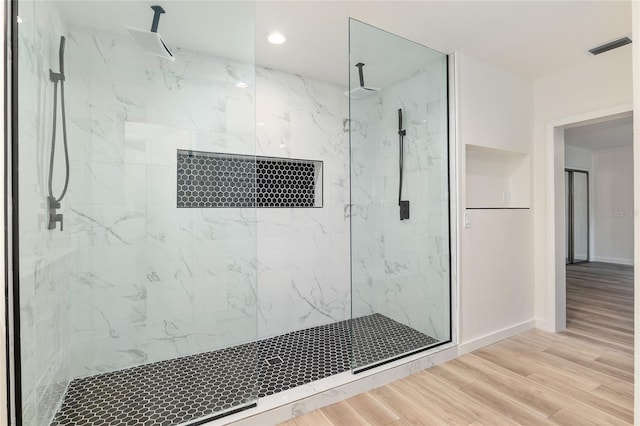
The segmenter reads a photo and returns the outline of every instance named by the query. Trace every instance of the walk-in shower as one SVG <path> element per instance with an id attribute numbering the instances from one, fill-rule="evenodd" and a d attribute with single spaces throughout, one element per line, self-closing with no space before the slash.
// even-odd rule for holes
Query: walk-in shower
<path id="1" fill-rule="evenodd" d="M 14 271 L 16 389 L 16 415 L 24 425 L 130 424 L 173 425 L 228 420 L 234 412 L 254 413 L 277 399 L 292 401 L 309 395 L 310 387 L 340 379 L 345 383 L 377 372 L 410 355 L 427 356 L 452 340 L 451 323 L 447 94 L 447 56 L 348 17 L 348 11 L 337 3 L 330 5 L 344 25 L 334 57 L 316 55 L 317 64 L 299 61 L 327 40 L 298 45 L 300 20 L 309 17 L 304 28 L 314 35 L 313 9 L 330 7 L 312 2 L 286 4 L 300 12 L 283 14 L 278 30 L 286 30 L 287 42 L 274 47 L 265 40 L 281 10 L 267 2 L 163 1 L 163 38 L 175 61 L 144 53 L 124 25 L 146 28 L 150 10 L 138 2 L 68 2 L 21 0 L 16 3 L 21 20 L 14 38 L 18 61 L 16 113 L 19 137 L 12 142 L 21 166 L 13 165 L 19 199 L 14 248 L 19 266 Z M 67 66 L 59 69 L 65 83 L 69 174 L 49 145 L 55 124 L 54 90 L 48 74 L 62 56 L 63 46 Z M 64 215 L 64 229 L 51 233 L 47 213 L 50 181 L 61 182 L 72 176 L 63 202 L 55 213 Z M 368 96 L 344 96 L 365 90 Z"/>

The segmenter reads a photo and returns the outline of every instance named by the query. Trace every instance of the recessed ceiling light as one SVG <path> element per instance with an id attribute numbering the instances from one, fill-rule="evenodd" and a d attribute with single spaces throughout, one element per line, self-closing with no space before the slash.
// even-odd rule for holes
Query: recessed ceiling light
<path id="1" fill-rule="evenodd" d="M 256 126 L 265 126 L 265 123 L 263 122 L 258 122 L 257 121 Z"/>
<path id="2" fill-rule="evenodd" d="M 268 39 L 269 42 L 276 45 L 283 44 L 286 40 L 285 36 L 282 34 L 278 32 L 274 32 L 269 34 Z"/>
<path id="3" fill-rule="evenodd" d="M 234 85 L 237 87 L 243 89 L 248 87 L 248 84 L 244 82 L 238 82 Z"/>

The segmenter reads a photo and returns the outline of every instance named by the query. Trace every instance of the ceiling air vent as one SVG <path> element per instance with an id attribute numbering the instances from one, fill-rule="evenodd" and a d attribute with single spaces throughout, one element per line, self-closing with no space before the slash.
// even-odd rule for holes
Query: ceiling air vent
<path id="1" fill-rule="evenodd" d="M 593 55 L 598 55 L 606 52 L 626 45 L 632 43 L 632 41 L 628 36 L 620 38 L 591 49 L 588 51 Z"/>

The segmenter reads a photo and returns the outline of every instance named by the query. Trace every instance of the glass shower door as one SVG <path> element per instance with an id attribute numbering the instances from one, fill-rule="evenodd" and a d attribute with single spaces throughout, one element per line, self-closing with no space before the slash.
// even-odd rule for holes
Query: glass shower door
<path id="1" fill-rule="evenodd" d="M 255 405 L 257 398 L 257 226 L 255 200 L 255 70 L 254 5 L 250 2 L 165 2 L 166 14 L 160 20 L 161 31 L 176 58 L 174 62 L 144 49 L 124 26 L 148 29 L 156 12 L 149 5 L 136 2 L 73 2 L 20 0 L 17 35 L 18 87 L 18 140 L 14 140 L 19 206 L 15 230 L 20 240 L 18 278 L 20 374 L 16 378 L 17 415 L 25 425 L 74 424 L 187 424 Z M 189 30 L 208 34 L 209 40 L 226 40 L 203 53 L 201 45 L 181 45 L 174 35 L 178 16 L 190 16 Z M 99 19 L 107 13 L 117 18 L 98 26 L 78 17 Z"/>
<path id="2" fill-rule="evenodd" d="M 355 20 L 350 20 L 350 117 L 352 308 L 351 332 L 353 348 L 352 367 L 356 372 L 451 340 L 450 303 L 450 282 L 448 148 L 447 55 Z"/>

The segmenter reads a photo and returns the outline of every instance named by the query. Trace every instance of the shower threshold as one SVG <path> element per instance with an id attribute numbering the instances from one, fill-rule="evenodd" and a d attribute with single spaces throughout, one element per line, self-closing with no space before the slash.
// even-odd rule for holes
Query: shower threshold
<path id="1" fill-rule="evenodd" d="M 219 350 L 152 363 L 113 372 L 76 379 L 70 383 L 61 406 L 52 422 L 52 426 L 75 425 L 162 425 L 199 424 L 255 406 L 256 399 L 280 392 L 353 369 L 357 372 L 390 360 L 438 345 L 440 341 L 380 314 L 366 316 L 314 327 Z"/>

